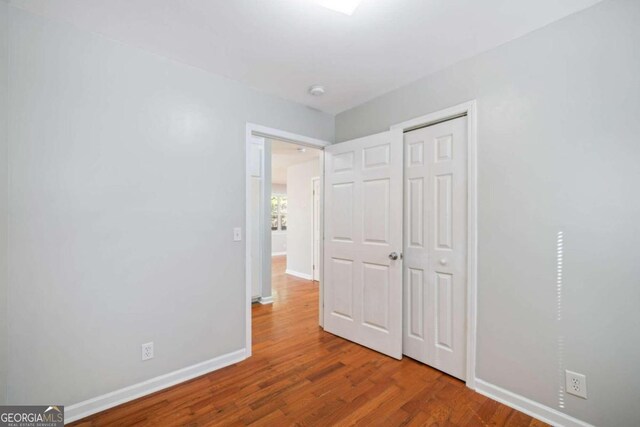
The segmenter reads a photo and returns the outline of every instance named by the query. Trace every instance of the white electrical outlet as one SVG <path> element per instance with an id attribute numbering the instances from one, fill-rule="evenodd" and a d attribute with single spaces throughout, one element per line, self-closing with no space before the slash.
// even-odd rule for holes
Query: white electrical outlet
<path id="1" fill-rule="evenodd" d="M 234 241 L 241 241 L 242 239 L 242 229 L 239 227 L 237 227 L 233 229 L 233 237 Z"/>
<path id="2" fill-rule="evenodd" d="M 587 390 L 586 375 L 566 370 L 565 373 L 565 383 L 566 392 L 568 393 L 587 400 Z"/>
<path id="3" fill-rule="evenodd" d="M 154 346 L 153 342 L 149 342 L 149 343 L 142 344 L 141 348 L 142 352 L 142 359 L 143 361 L 151 359 L 154 357 Z"/>

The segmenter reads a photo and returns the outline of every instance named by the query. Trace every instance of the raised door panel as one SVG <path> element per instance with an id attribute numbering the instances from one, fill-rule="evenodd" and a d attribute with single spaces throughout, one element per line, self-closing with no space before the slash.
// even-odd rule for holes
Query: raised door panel
<path id="1" fill-rule="evenodd" d="M 448 350 L 452 349 L 453 325 L 453 308 L 452 275 L 444 273 L 436 273 L 435 278 L 435 314 L 436 324 L 435 345 Z"/>
<path id="2" fill-rule="evenodd" d="M 424 248 L 424 236 L 424 206 L 425 202 L 424 197 L 424 178 L 420 177 L 407 179 L 407 200 L 406 207 L 407 223 L 405 228 L 407 235 L 407 243 L 409 247 L 416 248 Z"/>
<path id="3" fill-rule="evenodd" d="M 408 270 L 407 282 L 408 286 L 408 291 L 407 295 L 408 299 L 407 314 L 408 320 L 408 335 L 419 340 L 424 340 L 424 270 L 412 268 Z"/>
<path id="4" fill-rule="evenodd" d="M 452 249 L 453 231 L 452 229 L 453 225 L 452 217 L 453 213 L 452 192 L 452 174 L 435 176 L 435 204 L 434 208 L 435 216 L 435 241 L 437 249 Z"/>
<path id="5" fill-rule="evenodd" d="M 340 173 L 349 172 L 353 171 L 354 165 L 354 161 L 355 153 L 352 151 L 348 151 L 348 152 L 336 154 L 333 158 L 331 171 L 334 173 Z"/>
<path id="6" fill-rule="evenodd" d="M 436 152 L 435 155 L 435 161 L 438 162 L 448 161 L 452 160 L 453 156 L 453 135 L 447 134 L 436 138 L 434 144 Z"/>
<path id="7" fill-rule="evenodd" d="M 377 146 L 363 149 L 363 169 L 369 169 L 373 168 L 389 166 L 390 160 L 390 144 L 385 144 Z"/>
<path id="8" fill-rule="evenodd" d="M 385 265 L 374 264 L 365 262 L 363 265 L 363 323 L 365 326 L 375 328 L 385 333 L 388 333 L 389 325 L 389 314 L 388 305 L 379 302 L 389 300 L 389 267 Z"/>
<path id="9" fill-rule="evenodd" d="M 379 179 L 377 180 L 364 181 L 362 186 L 363 208 L 360 213 L 363 221 L 362 227 L 363 233 L 363 242 L 369 244 L 389 244 L 390 208 L 389 179 Z"/>
<path id="10" fill-rule="evenodd" d="M 418 141 L 413 141 L 408 144 L 408 148 L 406 154 L 406 166 L 407 168 L 419 166 L 424 166 L 424 141 L 420 140 Z"/>
<path id="11" fill-rule="evenodd" d="M 353 211 L 354 182 L 333 184 L 331 188 L 333 201 L 329 206 L 330 211 L 327 216 L 331 221 L 330 234 L 329 238 L 334 241 L 353 242 L 354 236 Z"/>
<path id="12" fill-rule="evenodd" d="M 354 291 L 354 262 L 351 260 L 332 258 L 330 263 L 331 273 L 331 278 L 337 285 L 333 288 L 331 305 L 332 309 L 331 315 L 336 315 L 349 320 L 353 322 L 354 310 L 354 303 L 353 299 Z"/>

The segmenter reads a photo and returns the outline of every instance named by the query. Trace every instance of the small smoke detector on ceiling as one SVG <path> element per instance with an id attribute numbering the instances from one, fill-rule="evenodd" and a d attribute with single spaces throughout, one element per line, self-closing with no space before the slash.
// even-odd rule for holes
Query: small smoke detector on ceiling
<path id="1" fill-rule="evenodd" d="M 309 94 L 311 94 L 313 96 L 321 96 L 325 93 L 325 89 L 324 86 L 320 85 L 314 85 L 309 88 Z"/>

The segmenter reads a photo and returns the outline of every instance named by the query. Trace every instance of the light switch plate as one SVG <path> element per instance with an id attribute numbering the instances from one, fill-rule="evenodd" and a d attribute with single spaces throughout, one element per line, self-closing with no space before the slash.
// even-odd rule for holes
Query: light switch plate
<path id="1" fill-rule="evenodd" d="M 241 241 L 242 239 L 242 229 L 239 227 L 237 227 L 233 229 L 233 240 L 236 241 Z"/>

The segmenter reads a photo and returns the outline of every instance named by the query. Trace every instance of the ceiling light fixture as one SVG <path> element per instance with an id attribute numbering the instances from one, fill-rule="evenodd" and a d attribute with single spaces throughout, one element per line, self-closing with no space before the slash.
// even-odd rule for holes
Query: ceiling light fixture
<path id="1" fill-rule="evenodd" d="M 297 150 L 297 151 L 301 153 L 305 153 L 306 152 L 306 148 L 302 147 L 298 147 Z"/>
<path id="2" fill-rule="evenodd" d="M 354 12 L 362 0 L 313 0 L 317 3 L 322 6 L 331 10 L 345 14 L 351 16 Z"/>
<path id="3" fill-rule="evenodd" d="M 308 91 L 312 96 L 320 96 L 324 94 L 325 93 L 325 89 L 324 86 L 320 85 L 314 85 L 310 87 Z"/>

